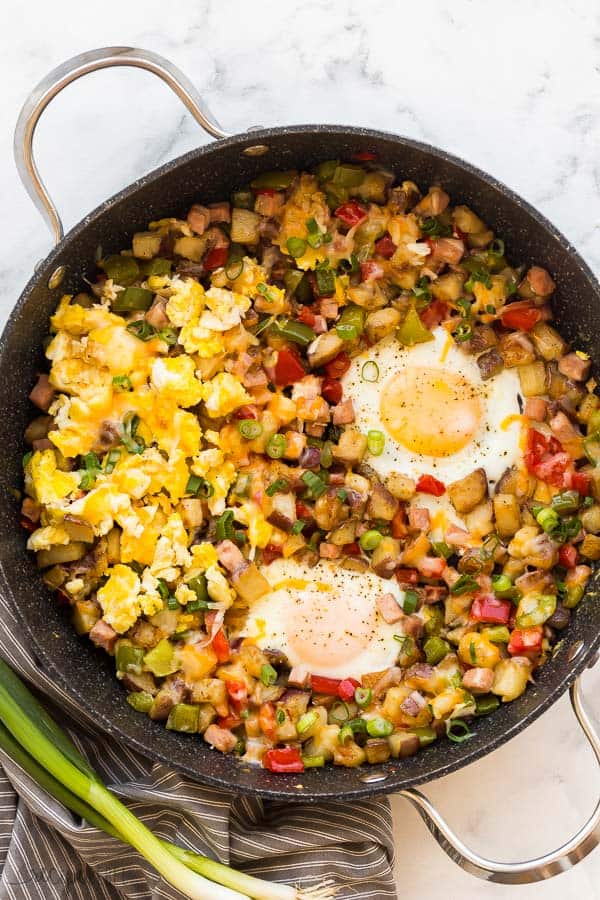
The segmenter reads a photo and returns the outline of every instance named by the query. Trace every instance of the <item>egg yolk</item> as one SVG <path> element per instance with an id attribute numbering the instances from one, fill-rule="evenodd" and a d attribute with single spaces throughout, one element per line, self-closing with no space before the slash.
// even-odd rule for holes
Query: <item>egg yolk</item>
<path id="1" fill-rule="evenodd" d="M 300 660 L 314 672 L 319 673 L 335 667 L 346 667 L 351 670 L 356 657 L 362 651 L 376 638 L 376 611 L 374 605 L 364 597 L 352 596 L 346 590 L 338 591 L 337 587 L 332 592 L 314 592 L 310 590 L 304 593 L 300 602 L 296 602 L 286 624 L 287 639 L 292 658 Z"/>
<path id="2" fill-rule="evenodd" d="M 414 453 L 436 457 L 450 456 L 463 448 L 473 439 L 479 428 L 482 415 L 480 391 L 461 374 L 437 369 L 408 367 L 391 377 L 383 387 L 381 394 L 380 409 L 383 424 L 391 436 L 402 445 Z"/>

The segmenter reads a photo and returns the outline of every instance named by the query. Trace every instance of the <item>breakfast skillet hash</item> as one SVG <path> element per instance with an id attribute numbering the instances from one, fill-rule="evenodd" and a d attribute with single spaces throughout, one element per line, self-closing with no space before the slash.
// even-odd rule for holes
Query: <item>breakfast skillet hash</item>
<path id="1" fill-rule="evenodd" d="M 87 292 L 63 297 L 50 321 L 49 374 L 41 374 L 30 399 L 42 412 L 26 429 L 24 524 L 47 586 L 72 608 L 74 628 L 112 656 L 131 707 L 177 731 L 201 735 L 209 745 L 275 772 L 298 772 L 332 763 L 350 767 L 408 756 L 444 735 L 459 743 L 472 736 L 469 722 L 520 696 L 545 660 L 582 596 L 600 549 L 600 408 L 587 354 L 570 348 L 550 323 L 554 281 L 545 269 L 512 267 L 499 237 L 471 210 L 434 185 L 424 196 L 413 182 L 399 183 L 367 153 L 350 162 L 323 161 L 312 174 L 292 171 L 264 173 L 225 202 L 192 206 L 185 219 L 162 219 L 133 236 L 132 247 L 102 259 Z"/>

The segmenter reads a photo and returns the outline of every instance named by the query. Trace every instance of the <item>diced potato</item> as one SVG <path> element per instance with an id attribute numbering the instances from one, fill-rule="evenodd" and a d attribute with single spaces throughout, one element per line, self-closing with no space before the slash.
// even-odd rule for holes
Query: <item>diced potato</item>
<path id="1" fill-rule="evenodd" d="M 198 710 L 198 721 L 197 732 L 203 734 L 207 729 L 217 718 L 217 713 L 214 707 L 209 703 L 200 703 Z"/>
<path id="2" fill-rule="evenodd" d="M 459 205 L 453 209 L 452 218 L 454 223 L 460 231 L 466 234 L 474 234 L 483 232 L 487 230 L 487 226 L 474 212 L 464 205 Z"/>
<path id="3" fill-rule="evenodd" d="M 353 741 L 349 741 L 344 744 L 337 743 L 333 749 L 333 760 L 335 765 L 340 765 L 346 767 L 355 767 L 359 766 L 366 760 L 366 751 Z"/>
<path id="4" fill-rule="evenodd" d="M 258 243 L 259 235 L 260 216 L 256 213 L 249 210 L 238 208 L 233 208 L 231 215 L 231 227 L 230 236 L 232 242 L 252 245 Z"/>
<path id="5" fill-rule="evenodd" d="M 388 740 L 384 738 L 385 739 L 368 739 L 365 746 L 366 761 L 371 764 L 383 764 L 389 759 L 391 752 Z"/>
<path id="6" fill-rule="evenodd" d="M 391 756 L 394 758 L 404 758 L 415 754 L 420 748 L 420 740 L 418 736 L 407 732 L 395 732 L 387 738 L 390 749 Z"/>
<path id="7" fill-rule="evenodd" d="M 338 336 L 336 331 L 334 330 L 318 335 L 307 348 L 307 356 L 309 364 L 311 368 L 319 368 L 334 359 L 344 348 L 344 341 Z"/>
<path id="8" fill-rule="evenodd" d="M 520 509 L 518 501 L 514 494 L 504 493 L 498 493 L 493 498 L 494 515 L 496 522 L 496 528 L 498 535 L 502 538 L 512 537 L 520 527 L 521 523 Z"/>
<path id="9" fill-rule="evenodd" d="M 374 551 L 371 558 L 371 568 L 382 577 L 390 578 L 400 562 L 400 544 L 398 540 L 385 536 Z"/>
<path id="10" fill-rule="evenodd" d="M 326 761 L 331 760 L 339 744 L 338 738 L 340 730 L 339 726 L 333 725 L 326 725 L 317 731 L 317 732 L 305 746 L 304 754 L 308 756 L 323 756 Z"/>
<path id="11" fill-rule="evenodd" d="M 337 546 L 343 546 L 354 542 L 356 537 L 356 520 L 351 519 L 344 522 L 335 529 L 328 537 L 329 542 Z"/>
<path id="12" fill-rule="evenodd" d="M 600 537 L 595 534 L 587 534 L 580 545 L 580 549 L 581 555 L 589 559 L 594 560 L 600 559 Z"/>
<path id="13" fill-rule="evenodd" d="M 451 502 L 458 513 L 468 513 L 482 502 L 487 495 L 487 478 L 484 468 L 478 468 L 464 478 L 454 482 L 447 487 L 447 489 Z"/>
<path id="14" fill-rule="evenodd" d="M 401 319 L 401 315 L 399 311 L 392 307 L 388 307 L 369 313 L 366 319 L 365 328 L 366 334 L 370 341 L 374 343 L 379 341 L 393 331 L 400 323 Z"/>
<path id="15" fill-rule="evenodd" d="M 465 523 L 467 530 L 477 537 L 483 537 L 494 531 L 493 514 L 493 505 L 491 500 L 487 500 L 478 505 L 469 513 L 465 515 Z"/>
<path id="16" fill-rule="evenodd" d="M 499 349 L 504 361 L 504 365 L 508 368 L 519 366 L 528 365 L 536 361 L 536 356 L 535 350 L 532 342 L 527 336 L 520 332 L 511 332 L 502 336 L 499 343 Z"/>
<path id="17" fill-rule="evenodd" d="M 57 545 L 45 550 L 41 550 L 37 552 L 36 557 L 38 567 L 43 568 L 63 563 L 71 562 L 80 559 L 85 555 L 89 548 L 84 542 L 70 542 L 69 544 L 63 545 Z"/>
<path id="18" fill-rule="evenodd" d="M 263 666 L 268 664 L 269 660 L 264 651 L 254 644 L 243 644 L 239 651 L 239 660 L 249 674 L 256 678 L 260 678 Z"/>
<path id="19" fill-rule="evenodd" d="M 600 504 L 594 504 L 594 505 L 582 511 L 580 517 L 583 526 L 586 531 L 595 534 L 600 533 Z"/>
<path id="20" fill-rule="evenodd" d="M 404 720 L 404 714 L 401 709 L 401 705 L 412 690 L 405 685 L 395 685 L 388 688 L 386 692 L 382 706 L 382 716 L 397 725 L 401 724 Z"/>
<path id="21" fill-rule="evenodd" d="M 329 531 L 341 523 L 344 519 L 348 518 L 349 512 L 348 507 L 336 496 L 332 498 L 325 494 L 316 500 L 314 510 L 314 516 L 318 526 L 325 531 Z"/>
<path id="22" fill-rule="evenodd" d="M 531 663 L 526 657 L 514 657 L 510 659 L 504 659 L 499 662 L 494 671 L 494 681 L 491 692 L 501 697 L 503 702 L 509 702 L 515 699 L 524 692 L 531 672 Z"/>
<path id="23" fill-rule="evenodd" d="M 175 254 L 195 262 L 201 262 L 206 252 L 209 238 L 202 236 L 182 236 L 175 240 L 173 250 Z"/>
<path id="24" fill-rule="evenodd" d="M 461 273 L 455 272 L 451 272 L 441 276 L 431 283 L 431 292 L 436 299 L 447 302 L 453 302 L 459 299 L 462 295 L 463 291 L 464 277 Z"/>
<path id="25" fill-rule="evenodd" d="M 89 633 L 100 617 L 101 612 L 97 602 L 89 600 L 79 600 L 74 603 L 72 618 L 72 622 L 77 634 L 81 635 Z"/>
<path id="26" fill-rule="evenodd" d="M 132 242 L 133 256 L 142 259 L 150 259 L 158 255 L 161 243 L 161 233 L 156 232 L 140 232 L 134 234 Z"/>
<path id="27" fill-rule="evenodd" d="M 94 535 L 93 528 L 86 522 L 73 518 L 65 517 L 63 523 L 63 527 L 69 536 L 71 541 L 88 543 L 92 543 L 94 539 Z"/>
<path id="28" fill-rule="evenodd" d="M 568 348 L 568 344 L 556 330 L 546 322 L 540 321 L 535 325 L 530 334 L 539 355 L 546 361 L 554 360 L 558 360 L 564 355 Z"/>
<path id="29" fill-rule="evenodd" d="M 182 520 L 185 527 L 189 529 L 199 528 L 203 522 L 203 501 L 199 498 L 187 498 L 181 500 L 179 507 Z"/>
<path id="30" fill-rule="evenodd" d="M 518 371 L 522 393 L 526 397 L 541 395 L 546 394 L 546 369 L 543 361 L 539 360 L 519 367 Z"/>
<path id="31" fill-rule="evenodd" d="M 108 565 L 113 565 L 121 561 L 120 543 L 121 537 L 121 529 L 115 526 L 110 530 L 106 536 L 107 556 Z"/>
<path id="32" fill-rule="evenodd" d="M 585 395 L 580 404 L 577 413 L 577 419 L 582 423 L 587 423 L 591 417 L 592 413 L 596 411 L 600 405 L 600 399 L 597 394 L 589 393 Z"/>
<path id="33" fill-rule="evenodd" d="M 189 687 L 190 691 L 191 702 L 196 703 L 210 703 L 216 710 L 219 715 L 226 715 L 228 708 L 228 699 L 226 683 L 220 679 L 216 678 L 205 678 L 201 680 L 191 682 Z"/>
<path id="34" fill-rule="evenodd" d="M 413 498 L 416 493 L 416 484 L 414 480 L 397 472 L 391 472 L 387 479 L 386 486 L 393 496 L 402 501 L 407 501 Z"/>
<path id="35" fill-rule="evenodd" d="M 362 461 L 367 448 L 367 437 L 357 430 L 346 428 L 340 437 L 338 444 L 333 447 L 333 455 L 335 459 L 348 465 L 354 465 Z"/>
<path id="36" fill-rule="evenodd" d="M 398 501 L 389 490 L 378 484 L 374 484 L 368 501 L 367 512 L 369 518 L 390 521 L 394 518 L 399 506 Z"/>
<path id="37" fill-rule="evenodd" d="M 254 601 L 260 598 L 270 590 L 270 585 L 266 578 L 262 575 L 254 564 L 250 563 L 245 567 L 232 574 L 230 579 L 233 586 L 240 597 L 245 601 L 249 603 Z"/>
<path id="38" fill-rule="evenodd" d="M 467 632 L 461 639 L 459 643 L 458 654 L 462 662 L 468 665 L 473 666 L 489 668 L 494 668 L 500 660 L 500 652 L 498 646 L 490 641 L 482 634 L 478 632 Z"/>

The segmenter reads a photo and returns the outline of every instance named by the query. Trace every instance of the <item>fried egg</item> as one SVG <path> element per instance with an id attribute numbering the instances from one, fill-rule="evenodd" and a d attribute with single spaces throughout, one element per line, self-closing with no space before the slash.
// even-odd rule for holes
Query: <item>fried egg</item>
<path id="1" fill-rule="evenodd" d="M 271 590 L 249 606 L 243 635 L 263 649 L 278 650 L 286 655 L 291 666 L 304 666 L 313 674 L 338 678 L 351 677 L 358 679 L 366 673 L 384 670 L 395 663 L 400 647 L 397 637 L 403 634 L 400 622 L 394 625 L 387 624 L 378 611 L 376 601 L 381 594 L 390 593 L 402 604 L 403 592 L 395 580 L 384 580 L 371 571 L 359 572 L 341 568 L 338 564 L 323 560 L 312 568 L 291 558 L 276 560 L 260 569 L 271 585 Z"/>
<path id="2" fill-rule="evenodd" d="M 385 446 L 381 455 L 366 454 L 365 460 L 384 480 L 393 470 L 416 480 L 422 475 L 430 474 L 446 484 L 461 479 L 477 468 L 484 467 L 490 486 L 499 479 L 507 467 L 515 463 L 521 457 L 520 440 L 522 425 L 519 378 L 516 369 L 506 369 L 487 381 L 483 381 L 475 358 L 466 354 L 443 327 L 433 330 L 434 340 L 409 347 L 402 346 L 393 335 L 353 358 L 351 367 L 342 380 L 345 397 L 352 399 L 355 412 L 355 426 L 365 434 L 374 429 L 385 435 Z M 375 376 L 377 381 L 364 380 Z"/>

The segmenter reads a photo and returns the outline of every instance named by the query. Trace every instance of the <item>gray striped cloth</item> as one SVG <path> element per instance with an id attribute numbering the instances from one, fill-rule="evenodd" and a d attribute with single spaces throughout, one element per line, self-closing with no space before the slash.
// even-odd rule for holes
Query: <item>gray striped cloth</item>
<path id="1" fill-rule="evenodd" d="M 49 699 L 49 710 L 62 724 L 104 780 L 157 836 L 214 858 L 255 876 L 308 888 L 328 878 L 341 888 L 337 896 L 356 900 L 396 898 L 393 876 L 393 844 L 391 814 L 387 800 L 380 798 L 359 803 L 295 804 L 291 805 L 232 795 L 198 784 L 163 765 L 156 764 L 99 734 L 88 717 L 40 669 L 28 648 L 27 640 L 14 614 L 0 596 L 0 653 L 7 662 Z M 125 900 L 181 899 L 181 895 L 155 873 L 145 860 L 129 847 L 81 821 L 43 791 L 0 752 L 0 900 Z"/>

